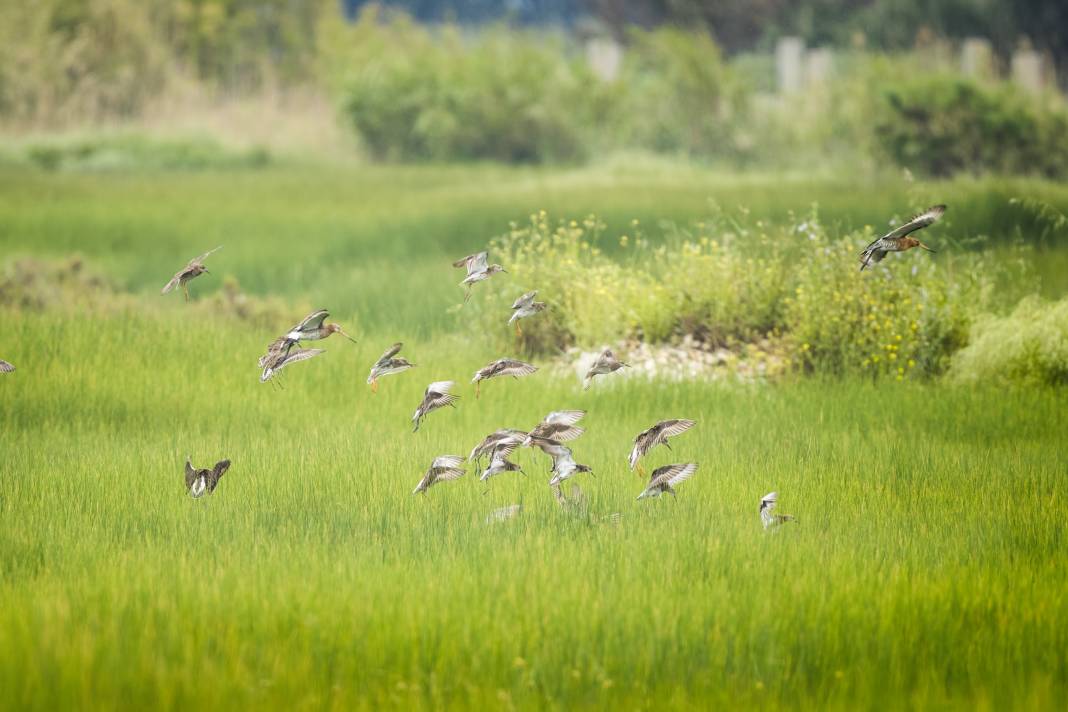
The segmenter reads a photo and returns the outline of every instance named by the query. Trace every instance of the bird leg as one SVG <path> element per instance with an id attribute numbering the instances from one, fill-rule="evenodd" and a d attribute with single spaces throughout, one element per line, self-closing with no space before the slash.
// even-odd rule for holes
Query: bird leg
<path id="1" fill-rule="evenodd" d="M 378 391 L 378 384 L 377 379 L 372 379 L 372 385 L 371 383 L 372 391 L 375 395 Z"/>
<path id="2" fill-rule="evenodd" d="M 182 283 L 182 287 L 185 298 L 185 301 L 188 302 L 190 301 L 190 297 L 187 284 Z"/>
<path id="3" fill-rule="evenodd" d="M 641 463 L 640 462 L 636 464 L 636 470 L 638 475 L 643 478 L 645 477 L 646 473 Z"/>
<path id="4" fill-rule="evenodd" d="M 480 391 L 481 381 L 477 381 L 479 382 L 476 382 L 476 399 L 478 399 L 480 395 Z"/>
<path id="5" fill-rule="evenodd" d="M 515 323 L 515 334 L 517 338 L 521 337 L 522 335 L 522 331 L 518 319 Z"/>

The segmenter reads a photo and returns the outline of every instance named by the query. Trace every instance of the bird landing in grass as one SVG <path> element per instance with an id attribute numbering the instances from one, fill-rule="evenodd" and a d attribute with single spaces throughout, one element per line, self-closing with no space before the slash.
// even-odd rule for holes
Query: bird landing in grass
<path id="1" fill-rule="evenodd" d="M 522 330 L 518 320 L 532 316 L 546 309 L 546 303 L 534 301 L 537 295 L 537 291 L 531 291 L 516 299 L 512 306 L 512 314 L 508 323 L 515 325 L 515 333 L 517 337 L 522 336 Z"/>
<path id="2" fill-rule="evenodd" d="M 533 445 L 535 439 L 539 439 L 566 442 L 576 439 L 584 433 L 584 429 L 575 424 L 585 416 L 586 411 L 580 410 L 552 411 L 529 433 L 524 441 L 522 446 L 529 447 Z"/>
<path id="3" fill-rule="evenodd" d="M 476 475 L 481 472 L 480 466 L 482 457 L 492 454 L 495 448 L 503 444 L 509 443 L 522 444 L 527 436 L 526 432 L 514 429 L 500 429 L 490 434 L 474 447 L 467 459 L 474 464 L 476 469 Z"/>
<path id="4" fill-rule="evenodd" d="M 610 374 L 629 365 L 617 359 L 610 349 L 605 349 L 598 357 L 586 374 L 584 378 L 584 390 L 588 390 L 594 377 L 598 375 Z"/>
<path id="5" fill-rule="evenodd" d="M 481 382 L 487 379 L 504 376 L 511 376 L 517 379 L 521 376 L 531 375 L 538 370 L 536 366 L 519 360 L 503 358 L 489 364 L 476 372 L 471 380 L 476 386 L 476 398 L 479 398 Z"/>
<path id="6" fill-rule="evenodd" d="M 638 474 L 644 476 L 644 472 L 639 463 L 639 459 L 644 456 L 652 449 L 661 444 L 671 450 L 668 438 L 678 436 L 692 428 L 696 424 L 694 420 L 682 419 L 670 419 L 658 423 L 637 435 L 634 440 L 634 444 L 629 457 L 629 466 L 631 470 L 638 468 Z"/>
<path id="7" fill-rule="evenodd" d="M 645 489 L 637 498 L 638 500 L 651 497 L 658 497 L 666 493 L 676 497 L 675 487 L 687 480 L 692 476 L 698 467 L 696 463 L 681 463 L 667 465 L 656 469 L 652 472 L 649 483 Z"/>
<path id="8" fill-rule="evenodd" d="M 910 234 L 931 225 L 941 217 L 947 209 L 945 205 L 936 205 L 913 217 L 904 224 L 869 244 L 861 254 L 860 260 L 861 264 L 860 270 L 879 262 L 890 252 L 902 252 L 917 247 L 933 253 L 935 251 L 917 239 L 909 237 Z"/>
<path id="9" fill-rule="evenodd" d="M 367 381 L 372 388 L 372 392 L 377 393 L 378 387 L 378 378 L 403 372 L 416 366 L 404 358 L 397 356 L 404 344 L 399 341 L 386 350 L 371 368 Z"/>
<path id="10" fill-rule="evenodd" d="M 439 482 L 455 480 L 465 474 L 465 470 L 460 467 L 464 457 L 456 455 L 443 455 L 434 459 L 431 465 L 411 494 L 425 494 L 430 487 Z"/>
<path id="11" fill-rule="evenodd" d="M 777 492 L 770 492 L 761 499 L 760 508 L 760 515 L 763 526 L 765 530 L 774 529 L 787 522 L 792 521 L 796 521 L 796 518 L 790 515 L 780 514 L 774 514 L 773 511 L 776 507 L 777 503 Z"/>
<path id="12" fill-rule="evenodd" d="M 480 475 L 480 481 L 486 481 L 491 477 L 507 472 L 517 472 L 525 474 L 519 465 L 508 460 L 508 456 L 519 446 L 519 442 L 514 439 L 509 439 L 501 442 L 494 447 L 490 456 L 490 466 Z"/>
<path id="13" fill-rule="evenodd" d="M 15 366 L 8 362 L 4 360 L 0 359 L 0 373 L 9 373 L 15 371 Z"/>
<path id="14" fill-rule="evenodd" d="M 558 443 L 554 443 L 551 449 L 543 448 L 552 458 L 553 462 L 552 471 L 554 475 L 549 482 L 550 487 L 558 486 L 563 482 L 580 473 L 592 473 L 592 468 L 586 465 L 577 463 L 574 459 L 572 451 L 568 448 Z"/>
<path id="15" fill-rule="evenodd" d="M 162 288 L 161 294 L 166 294 L 173 290 L 175 287 L 180 286 L 184 293 L 187 303 L 190 298 L 187 286 L 188 282 L 204 273 L 210 273 L 203 264 L 207 257 L 223 247 L 219 246 L 191 260 L 183 269 L 176 273 L 172 279 Z"/>
<path id="16" fill-rule="evenodd" d="M 324 339 L 335 333 L 340 333 L 355 344 L 356 340 L 343 331 L 342 327 L 336 323 L 324 324 L 325 320 L 329 315 L 328 311 L 323 308 L 310 314 L 280 337 L 268 345 L 268 352 L 260 358 L 259 364 L 262 369 L 272 357 L 303 341 Z"/>
<path id="17" fill-rule="evenodd" d="M 453 381 L 432 382 L 427 388 L 422 401 L 414 413 L 412 419 L 414 424 L 413 433 L 418 431 L 422 420 L 431 412 L 445 406 L 455 407 L 455 402 L 459 397 L 448 392 L 456 385 Z"/>
<path id="18" fill-rule="evenodd" d="M 221 477 L 229 468 L 231 464 L 230 460 L 220 460 L 211 470 L 205 469 L 196 470 L 192 465 L 188 456 L 185 466 L 185 486 L 193 498 L 199 498 L 206 494 L 211 494 L 216 488 Z"/>
<path id="19" fill-rule="evenodd" d="M 281 350 L 271 352 L 261 359 L 263 369 L 260 380 L 265 383 L 284 368 L 290 364 L 309 359 L 325 352 L 322 348 L 306 349 L 295 348 L 293 344 L 289 345 Z"/>
<path id="20" fill-rule="evenodd" d="M 466 288 L 464 299 L 464 304 L 470 299 L 471 289 L 474 284 L 485 280 L 499 272 L 508 272 L 500 264 L 488 264 L 488 254 L 485 250 L 453 262 L 453 266 L 457 268 L 465 268 L 467 273 L 465 279 L 458 285 Z"/>

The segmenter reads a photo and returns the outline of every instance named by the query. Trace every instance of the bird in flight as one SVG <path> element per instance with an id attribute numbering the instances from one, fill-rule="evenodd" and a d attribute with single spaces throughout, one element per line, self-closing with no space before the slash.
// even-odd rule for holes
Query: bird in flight
<path id="1" fill-rule="evenodd" d="M 185 466 L 185 486 L 193 498 L 198 498 L 206 494 L 211 494 L 215 489 L 222 475 L 227 471 L 231 464 L 230 460 L 226 459 L 217 462 L 211 470 L 205 469 L 196 470 L 191 464 L 190 458 L 188 456 Z"/>
<path id="2" fill-rule="evenodd" d="M 541 440 L 538 444 L 544 452 L 550 455 L 553 461 L 552 471 L 553 475 L 549 483 L 550 487 L 555 487 L 579 473 L 592 473 L 592 469 L 586 465 L 577 463 L 574 459 L 571 449 L 559 443 Z"/>
<path id="3" fill-rule="evenodd" d="M 524 474 L 520 466 L 508 460 L 508 456 L 519 446 L 519 442 L 514 439 L 508 439 L 498 443 L 493 449 L 490 456 L 490 466 L 481 474 L 480 481 L 486 481 L 491 477 L 506 472 L 519 472 Z"/>
<path id="4" fill-rule="evenodd" d="M 877 263 L 884 259 L 888 252 L 902 252 L 917 247 L 933 253 L 935 251 L 917 239 L 908 236 L 912 233 L 929 226 L 935 222 L 944 214 L 947 209 L 945 205 L 936 205 L 913 217 L 909 221 L 869 244 L 863 251 L 860 258 L 861 265 L 860 270 Z"/>
<path id="5" fill-rule="evenodd" d="M 629 367 L 629 364 L 619 361 L 614 355 L 610 349 L 605 349 L 598 357 L 586 374 L 584 378 L 584 390 L 588 390 L 594 377 L 598 375 L 610 374 L 624 367 Z"/>
<path id="6" fill-rule="evenodd" d="M 503 358 L 495 361 L 475 372 L 472 381 L 476 386 L 476 398 L 479 398 L 481 381 L 502 376 L 511 376 L 515 378 L 532 374 L 538 370 L 536 366 L 519 360 Z"/>
<path id="7" fill-rule="evenodd" d="M 764 530 L 773 529 L 789 521 L 796 521 L 796 518 L 790 515 L 780 514 L 774 514 L 773 511 L 776 507 L 777 503 L 777 492 L 770 492 L 761 499 L 760 508 L 760 515 Z"/>
<path id="8" fill-rule="evenodd" d="M 472 450 L 467 459 L 474 464 L 476 468 L 476 475 L 481 472 L 480 466 L 481 458 L 487 455 L 491 455 L 496 447 L 502 444 L 514 442 L 521 445 L 527 436 L 527 433 L 514 429 L 500 429 L 488 435 L 477 445 Z"/>
<path id="9" fill-rule="evenodd" d="M 523 335 L 519 322 L 520 319 L 526 318 L 534 315 L 544 310 L 547 306 L 545 302 L 538 302 L 534 301 L 537 295 L 537 291 L 531 291 L 516 299 L 512 306 L 512 314 L 508 323 L 515 325 L 515 333 L 517 337 Z"/>
<path id="10" fill-rule="evenodd" d="M 629 466 L 632 471 L 637 465 L 639 474 L 645 476 L 638 461 L 658 445 L 662 444 L 670 450 L 669 437 L 675 437 L 687 431 L 695 425 L 695 421 L 686 419 L 672 419 L 661 421 L 636 436 L 629 458 Z"/>
<path id="11" fill-rule="evenodd" d="M 261 382 L 266 382 L 282 369 L 289 364 L 309 359 L 323 353 L 324 349 L 304 349 L 296 348 L 292 343 L 281 350 L 270 352 L 260 360 L 263 370 L 261 374 Z"/>
<path id="12" fill-rule="evenodd" d="M 638 500 L 650 497 L 658 497 L 665 493 L 670 494 L 674 497 L 676 493 L 674 488 L 692 476 L 697 468 L 697 464 L 693 463 L 668 464 L 652 471 L 649 484 L 637 498 Z"/>
<path id="13" fill-rule="evenodd" d="M 585 416 L 586 411 L 580 410 L 552 411 L 529 433 L 523 443 L 524 446 L 529 447 L 534 444 L 534 439 L 544 439 L 563 442 L 571 441 L 578 438 L 586 431 L 575 424 Z"/>
<path id="14" fill-rule="evenodd" d="M 435 410 L 445 406 L 455 407 L 455 402 L 459 397 L 448 392 L 456 385 L 453 381 L 432 382 L 425 391 L 423 400 L 417 408 L 412 418 L 414 424 L 413 433 L 419 430 L 422 419 Z"/>
<path id="15" fill-rule="evenodd" d="M 435 459 L 411 494 L 425 494 L 430 487 L 439 482 L 455 480 L 465 474 L 465 470 L 460 467 L 464 457 L 456 455 L 443 455 Z"/>
<path id="16" fill-rule="evenodd" d="M 455 268 L 466 268 L 467 274 L 459 285 L 466 288 L 464 304 L 470 299 L 472 285 L 485 280 L 499 272 L 508 272 L 500 264 L 488 264 L 488 254 L 485 250 L 465 257 L 452 263 Z"/>
<path id="17" fill-rule="evenodd" d="M 212 254 L 223 247 L 219 246 L 191 260 L 183 269 L 176 273 L 172 279 L 162 288 L 161 294 L 166 294 L 171 291 L 177 286 L 180 286 L 184 292 L 186 302 L 190 299 L 187 285 L 189 281 L 204 273 L 210 273 L 203 264 L 204 260 Z"/>
<path id="18" fill-rule="evenodd" d="M 4 360 L 0 359 L 0 373 L 9 373 L 15 371 L 15 366 L 8 362 Z"/>
<path id="19" fill-rule="evenodd" d="M 397 356 L 403 346 L 402 342 L 397 342 L 387 349 L 371 368 L 367 381 L 372 386 L 372 392 L 377 393 L 378 387 L 378 378 L 402 372 L 416 366 L 404 358 Z"/>
<path id="20" fill-rule="evenodd" d="M 309 315 L 268 346 L 268 353 L 281 350 L 291 345 L 298 344 L 303 341 L 324 339 L 335 333 L 339 333 L 354 343 L 357 341 L 345 332 L 341 326 L 335 323 L 326 324 L 324 323 L 329 314 L 327 309 L 319 309 Z"/>

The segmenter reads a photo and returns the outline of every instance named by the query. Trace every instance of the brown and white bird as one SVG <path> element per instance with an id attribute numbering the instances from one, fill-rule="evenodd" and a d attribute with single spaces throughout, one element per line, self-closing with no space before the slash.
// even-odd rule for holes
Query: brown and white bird
<path id="1" fill-rule="evenodd" d="M 476 386 L 476 398 L 479 398 L 481 381 L 496 377 L 509 376 L 516 378 L 532 374 L 538 370 L 536 366 L 519 360 L 503 358 L 495 361 L 475 372 L 472 381 Z"/>
<path id="2" fill-rule="evenodd" d="M 866 267 L 879 263 L 889 252 L 902 252 L 917 247 L 933 253 L 935 251 L 917 239 L 907 236 L 914 232 L 927 227 L 934 223 L 944 214 L 947 209 L 945 205 L 936 205 L 911 218 L 907 222 L 878 239 L 870 243 L 863 251 L 860 259 L 862 272 Z"/>
<path id="3" fill-rule="evenodd" d="M 224 460 L 217 462 L 211 470 L 205 469 L 196 470 L 191 464 L 190 458 L 188 456 L 185 466 L 185 486 L 193 498 L 198 498 L 206 494 L 211 494 L 215 489 L 222 475 L 227 471 L 231 464 L 230 460 Z"/>
<path id="4" fill-rule="evenodd" d="M 354 343 L 357 341 L 350 336 L 336 323 L 325 324 L 325 319 L 330 315 L 327 309 L 319 309 L 309 315 L 268 346 L 268 353 L 264 360 L 273 352 L 279 351 L 291 345 L 298 344 L 303 341 L 324 339 L 335 333 L 339 333 Z"/>
<path id="5" fill-rule="evenodd" d="M 520 466 L 515 463 L 508 460 L 508 456 L 520 445 L 515 439 L 502 441 L 492 451 L 490 458 L 490 466 L 480 475 L 480 481 L 485 481 L 496 475 L 507 472 L 517 472 L 525 474 Z"/>
<path id="6" fill-rule="evenodd" d="M 761 521 L 765 530 L 773 529 L 789 521 L 796 521 L 796 518 L 790 515 L 778 514 L 772 514 L 777 504 L 777 492 L 770 492 L 761 499 L 760 510 Z"/>
<path id="7" fill-rule="evenodd" d="M 645 489 L 637 498 L 638 500 L 651 497 L 658 497 L 666 493 L 675 496 L 675 487 L 692 476 L 698 467 L 696 463 L 680 463 L 667 465 L 656 469 L 652 472 L 649 483 Z"/>
<path id="8" fill-rule="evenodd" d="M 296 348 L 292 343 L 280 350 L 274 351 L 261 358 L 262 372 L 260 381 L 265 383 L 281 370 L 290 364 L 309 359 L 323 353 L 324 349 L 304 349 Z"/>
<path id="9" fill-rule="evenodd" d="M 662 444 L 670 450 L 669 438 L 677 436 L 687 431 L 695 425 L 695 421 L 686 419 L 671 419 L 660 422 L 639 434 L 634 438 L 633 445 L 629 458 L 630 469 L 634 470 L 637 464 L 639 473 L 645 475 L 638 463 L 639 459 L 644 456 L 655 447 Z"/>
<path id="10" fill-rule="evenodd" d="M 434 459 L 431 465 L 413 491 L 413 495 L 421 493 L 425 494 L 430 487 L 439 482 L 455 480 L 465 474 L 465 470 L 460 467 L 464 457 L 456 455 L 444 455 Z"/>
<path id="11" fill-rule="evenodd" d="M 435 410 L 445 406 L 455 407 L 455 402 L 459 397 L 448 392 L 456 385 L 453 381 L 432 382 L 426 389 L 423 400 L 417 408 L 412 418 L 414 424 L 413 433 L 419 430 L 422 419 Z"/>
<path id="12" fill-rule="evenodd" d="M 523 444 L 526 448 L 532 446 L 535 438 L 564 442 L 568 442 L 578 438 L 586 431 L 575 424 L 585 416 L 586 411 L 580 410 L 551 411 L 534 429 L 530 431 Z"/>
<path id="13" fill-rule="evenodd" d="M 579 473 L 592 473 L 592 469 L 586 465 L 577 463 L 574 459 L 572 451 L 568 448 L 557 443 L 550 454 L 553 460 L 553 476 L 549 482 L 550 487 L 557 486 Z M 550 452 L 545 447 L 543 451 Z"/>
<path id="14" fill-rule="evenodd" d="M 0 373 L 9 373 L 15 371 L 15 366 L 8 362 L 4 360 L 0 359 Z"/>
<path id="15" fill-rule="evenodd" d="M 371 368 L 367 381 L 372 386 L 372 392 L 377 393 L 378 387 L 378 378 L 399 373 L 416 366 L 404 358 L 397 355 L 404 345 L 399 341 L 385 351 Z"/>
<path id="16" fill-rule="evenodd" d="M 516 299 L 512 306 L 512 314 L 509 320 L 509 324 L 515 324 L 515 330 L 516 336 L 521 336 L 522 331 L 518 320 L 532 316 L 544 310 L 547 306 L 545 302 L 538 302 L 534 301 L 537 295 L 537 290 L 527 293 Z"/>
<path id="17" fill-rule="evenodd" d="M 584 378 L 584 390 L 589 389 L 593 378 L 598 375 L 610 374 L 629 365 L 617 359 L 610 349 L 605 349 L 598 357 L 586 374 Z"/>
<path id="18" fill-rule="evenodd" d="M 501 444 L 513 442 L 521 445 L 527 436 L 527 433 L 516 429 L 500 429 L 490 434 L 474 447 L 468 457 L 468 460 L 474 464 L 478 475 L 481 471 L 480 465 L 482 457 L 492 454 L 494 448 Z"/>
<path id="19" fill-rule="evenodd" d="M 210 273 L 203 264 L 204 260 L 216 251 L 222 248 L 222 245 L 191 260 L 183 269 L 176 273 L 172 279 L 162 288 L 161 294 L 166 294 L 171 291 L 177 286 L 180 286 L 184 292 L 186 301 L 189 301 L 189 294 L 187 285 L 189 281 L 204 273 Z"/>
<path id="20" fill-rule="evenodd" d="M 485 280 L 499 272 L 508 272 L 500 264 L 488 264 L 488 254 L 485 250 L 465 257 L 454 262 L 453 266 L 457 268 L 465 268 L 467 273 L 459 286 L 466 287 L 464 302 L 465 304 L 470 298 L 472 285 Z"/>

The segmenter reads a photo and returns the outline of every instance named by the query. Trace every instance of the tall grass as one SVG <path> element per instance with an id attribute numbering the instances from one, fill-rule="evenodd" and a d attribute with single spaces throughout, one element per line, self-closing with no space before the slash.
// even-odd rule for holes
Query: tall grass
<path id="1" fill-rule="evenodd" d="M 458 410 L 432 413 L 417 435 L 407 432 L 410 414 L 430 379 L 463 379 L 496 354 L 468 340 L 410 338 L 405 350 L 419 367 L 388 380 L 374 397 L 363 382 L 369 364 L 393 334 L 367 334 L 358 344 L 327 342 L 328 354 L 286 372 L 284 391 L 258 384 L 254 364 L 264 335 L 234 322 L 176 310 L 153 314 L 134 308 L 120 318 L 2 312 L 6 357 L 20 367 L 0 381 L 0 448 L 4 453 L 0 491 L 0 678 L 4 707 L 28 709 L 79 707 L 606 707 L 721 706 L 1056 707 L 1065 694 L 1068 609 L 1063 528 L 1065 393 L 1053 391 L 810 382 L 772 388 L 626 382 L 586 393 L 543 372 L 517 382 L 490 381 L 477 401 L 466 384 Z M 543 458 L 518 454 L 529 476 L 493 479 L 488 494 L 469 476 L 415 499 L 409 493 L 433 455 L 465 451 L 496 427 L 528 427 L 552 408 L 587 408 L 587 431 L 574 452 L 598 474 L 580 482 L 589 497 L 589 517 L 567 517 L 549 497 Z M 643 484 L 624 465 L 631 437 L 660 417 L 695 417 L 699 428 L 651 454 L 647 466 L 692 459 L 701 467 L 675 501 L 634 502 Z M 192 502 L 182 489 L 182 461 L 188 452 L 199 465 L 227 456 L 235 463 L 212 498 Z M 769 536 L 760 527 L 756 504 L 772 489 L 800 524 Z M 494 507 L 521 501 L 526 509 L 516 520 L 488 526 L 483 519 Z M 619 526 L 600 523 L 611 512 L 623 513 Z"/>

